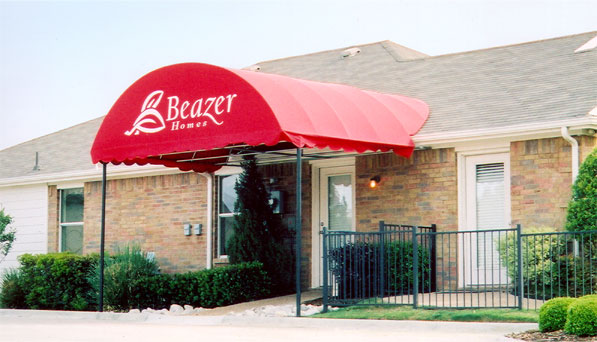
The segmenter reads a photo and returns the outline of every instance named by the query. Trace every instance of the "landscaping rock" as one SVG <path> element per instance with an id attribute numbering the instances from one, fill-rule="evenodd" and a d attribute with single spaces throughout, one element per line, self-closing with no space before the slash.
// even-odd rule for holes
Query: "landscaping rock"
<path id="1" fill-rule="evenodd" d="M 129 314 L 139 314 L 142 312 L 138 309 L 131 309 L 129 312 Z"/>
<path id="2" fill-rule="evenodd" d="M 169 312 L 172 314 L 182 314 L 184 312 L 184 308 L 181 306 L 177 304 L 171 304 Z"/>

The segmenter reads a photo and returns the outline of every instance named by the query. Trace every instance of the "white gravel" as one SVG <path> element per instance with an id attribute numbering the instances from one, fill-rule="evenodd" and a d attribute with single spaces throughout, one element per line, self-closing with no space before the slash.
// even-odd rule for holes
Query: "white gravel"
<path id="1" fill-rule="evenodd" d="M 296 316 L 296 310 L 295 305 L 292 305 L 268 305 L 254 308 L 240 312 L 230 312 L 227 316 L 248 316 L 271 317 L 292 317 Z M 179 305 L 173 304 L 170 308 L 170 310 L 166 309 L 156 310 L 149 308 L 143 310 L 133 309 L 128 312 L 133 315 L 144 313 L 142 314 L 172 315 L 192 315 L 208 309 L 197 307 L 196 309 L 189 305 L 184 305 L 184 308 Z M 319 313 L 323 310 L 323 306 L 309 305 L 302 304 L 301 307 L 301 316 L 310 316 Z M 331 312 L 339 309 L 335 307 L 330 307 L 329 309 Z"/>

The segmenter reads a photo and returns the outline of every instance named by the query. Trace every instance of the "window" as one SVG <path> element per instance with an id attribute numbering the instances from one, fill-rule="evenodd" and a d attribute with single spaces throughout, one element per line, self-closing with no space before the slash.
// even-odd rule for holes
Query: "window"
<path id="1" fill-rule="evenodd" d="M 219 188 L 218 195 L 219 193 L 218 208 L 218 255 L 223 256 L 227 255 L 226 250 L 226 245 L 234 232 L 234 214 L 235 216 L 234 208 L 237 197 L 234 187 L 239 176 L 239 174 L 223 176 L 218 178 L 219 180 Z"/>
<path id="2" fill-rule="evenodd" d="M 83 213 L 84 203 L 83 188 L 74 188 L 70 189 L 60 189 L 60 251 L 67 251 L 82 255 L 83 243 Z"/>

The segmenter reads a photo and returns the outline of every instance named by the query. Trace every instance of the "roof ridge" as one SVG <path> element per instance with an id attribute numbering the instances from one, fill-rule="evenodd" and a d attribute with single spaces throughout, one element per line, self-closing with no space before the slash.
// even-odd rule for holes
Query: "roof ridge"
<path id="1" fill-rule="evenodd" d="M 271 59 L 254 63 L 253 65 L 258 65 L 264 63 L 277 62 L 291 59 L 301 57 L 311 56 L 326 53 L 337 51 L 343 51 L 350 48 L 358 47 L 362 47 L 376 45 L 380 45 L 385 48 L 382 44 L 388 42 L 396 45 L 400 45 L 388 40 L 378 41 L 369 43 L 361 44 L 355 44 L 339 48 L 323 50 L 309 53 L 285 57 L 281 58 Z M 417 50 L 412 50 L 415 51 Z"/>
<path id="2" fill-rule="evenodd" d="M 555 40 L 564 39 L 570 38 L 583 35 L 593 34 L 597 34 L 597 31 L 590 31 L 586 32 L 556 37 L 542 39 L 512 44 L 503 45 L 485 48 L 473 50 L 464 51 L 432 56 L 426 57 L 426 59 L 434 59 L 444 57 L 474 53 L 492 50 L 501 49 L 519 46 L 526 45 L 542 43 Z"/>

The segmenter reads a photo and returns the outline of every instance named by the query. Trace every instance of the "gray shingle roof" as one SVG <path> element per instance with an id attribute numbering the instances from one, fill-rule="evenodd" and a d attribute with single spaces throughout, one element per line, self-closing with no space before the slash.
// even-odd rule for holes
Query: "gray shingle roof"
<path id="1" fill-rule="evenodd" d="M 388 41 L 360 46 L 361 52 L 353 57 L 341 58 L 342 49 L 258 63 L 262 72 L 288 75 L 292 77 L 319 81 L 348 84 L 361 88 L 389 93 L 397 93 L 422 99 L 431 106 L 431 115 L 419 134 L 501 127 L 526 123 L 553 121 L 584 116 L 597 105 L 597 50 L 580 53 L 573 53 L 577 48 L 595 36 L 597 31 L 571 36 L 515 45 L 433 57 L 424 57 L 403 61 L 396 59 L 387 49 Z"/>
<path id="2" fill-rule="evenodd" d="M 90 152 L 92 144 L 103 118 L 103 116 L 66 129 L 22 143 L 0 151 L 0 179 L 27 176 L 43 175 L 69 171 L 80 171 L 96 168 L 91 162 Z M 39 170 L 34 171 L 36 152 L 39 152 Z"/>
<path id="3" fill-rule="evenodd" d="M 597 49 L 580 53 L 573 53 L 577 48 L 595 36 L 597 31 L 576 35 L 503 47 L 432 57 L 387 41 L 358 46 L 360 53 L 352 57 L 341 57 L 346 48 L 258 63 L 262 71 L 318 81 L 349 84 L 360 88 L 389 93 L 397 93 L 422 99 L 431 106 L 431 115 L 419 134 L 450 132 L 471 129 L 506 127 L 517 124 L 549 122 L 586 116 L 589 111 L 597 105 Z M 93 169 L 89 152 L 102 118 L 98 118 L 64 130 L 26 142 L 0 151 L 0 179 Z M 39 152 L 40 170 L 34 172 L 35 152 Z"/>

